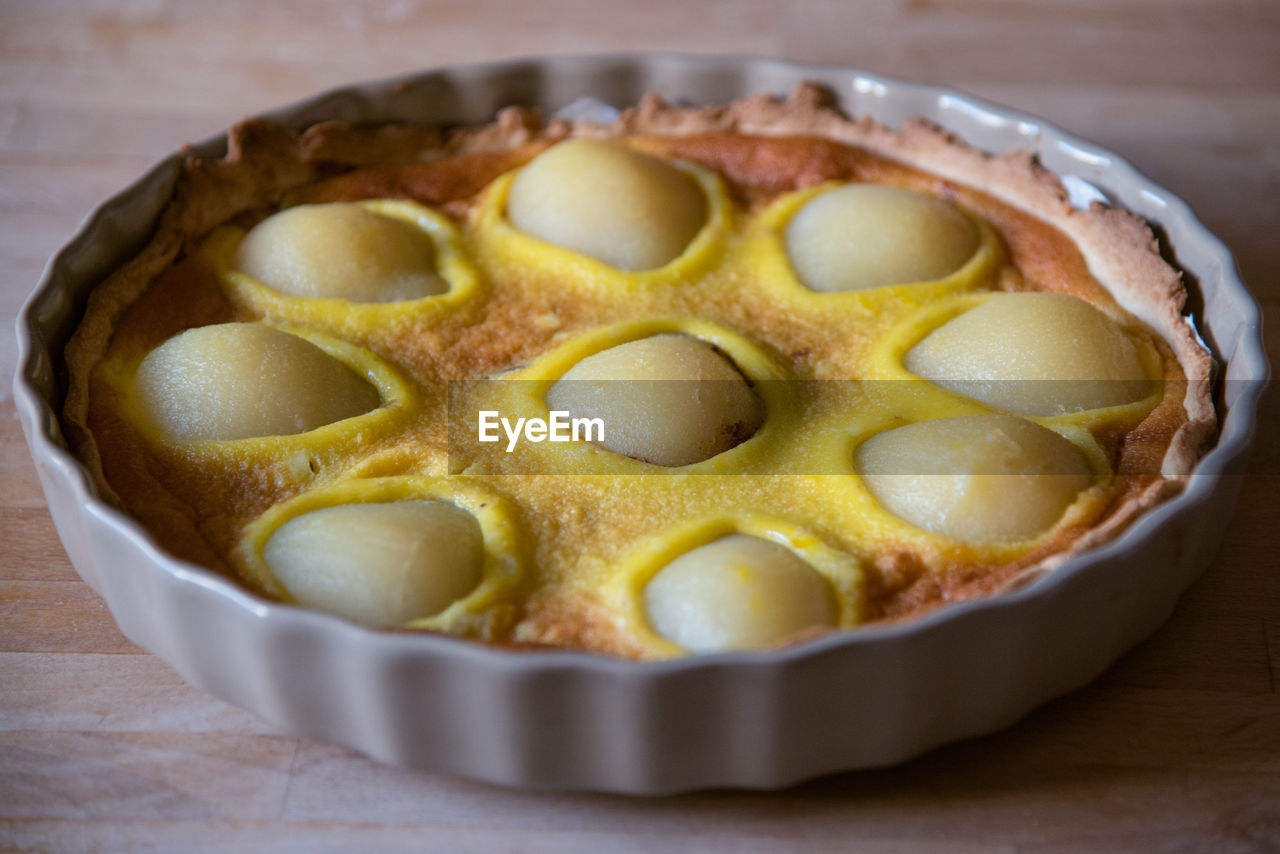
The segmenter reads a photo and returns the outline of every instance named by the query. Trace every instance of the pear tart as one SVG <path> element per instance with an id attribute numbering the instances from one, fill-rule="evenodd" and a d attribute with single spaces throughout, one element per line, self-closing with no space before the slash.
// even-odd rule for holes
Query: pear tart
<path id="1" fill-rule="evenodd" d="M 375 627 L 443 632 L 514 647 L 565 647 L 640 659 L 776 646 L 870 623 L 908 619 L 952 601 L 997 594 L 1115 536 L 1143 512 L 1178 492 L 1216 428 L 1208 354 L 1183 311 L 1185 291 L 1143 222 L 1119 209 L 1072 207 L 1060 182 L 1021 152 L 991 157 L 918 120 L 896 129 L 839 115 L 816 87 L 802 86 L 786 100 L 762 96 L 717 108 L 678 108 L 651 96 L 609 125 L 552 120 L 512 107 L 486 128 L 442 131 L 406 125 L 364 128 L 326 122 L 298 133 L 255 120 L 233 127 L 226 157 L 189 160 L 155 236 L 137 257 L 97 287 L 69 350 L 68 436 L 101 487 L 172 553 L 233 576 L 261 594 Z M 477 442 L 477 412 L 531 419 L 559 412 L 609 429 L 562 443 Z"/>

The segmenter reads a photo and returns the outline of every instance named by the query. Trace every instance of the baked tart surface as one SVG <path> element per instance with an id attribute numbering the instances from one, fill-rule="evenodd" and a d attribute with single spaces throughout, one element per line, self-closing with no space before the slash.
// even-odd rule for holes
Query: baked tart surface
<path id="1" fill-rule="evenodd" d="M 1116 535 L 1142 512 L 1176 493 L 1215 429 L 1208 355 L 1182 313 L 1185 292 L 1143 223 L 1120 210 L 1072 208 L 1060 183 L 1023 154 L 989 157 L 921 122 L 893 130 L 831 111 L 819 90 L 803 86 L 785 102 L 762 96 L 720 108 L 678 109 L 651 97 L 609 126 L 552 121 L 510 108 L 490 127 L 446 133 L 406 125 L 364 129 L 328 122 L 298 134 L 258 121 L 234 127 L 225 159 L 190 159 L 150 245 L 97 289 L 68 351 L 67 434 L 103 489 L 174 554 L 237 577 L 258 592 L 374 626 L 442 631 L 501 644 L 567 647 L 638 658 L 778 645 L 829 631 L 919 615 L 945 603 L 1007 590 Z M 545 420 L 553 410 L 604 424 L 603 435 L 562 443 L 479 441 L 478 415 Z"/>

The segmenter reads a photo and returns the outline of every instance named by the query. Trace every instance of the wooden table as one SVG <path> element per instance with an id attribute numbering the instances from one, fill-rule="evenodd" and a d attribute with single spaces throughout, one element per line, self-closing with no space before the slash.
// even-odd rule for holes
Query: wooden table
<path id="1" fill-rule="evenodd" d="M 6 391 L 0 408 L 0 848 L 49 850 L 362 849 L 376 843 L 457 850 L 647 850 L 670 847 L 747 852 L 777 849 L 886 851 L 1262 851 L 1280 846 L 1280 590 L 1278 405 L 1267 405 L 1255 465 L 1217 560 L 1162 630 L 1091 686 L 1043 708 L 1004 733 L 944 749 L 894 770 L 834 776 L 775 794 L 708 793 L 660 800 L 574 795 L 531 795 L 382 767 L 354 753 L 292 736 L 184 684 L 166 665 L 123 639 L 100 600 L 76 576 L 56 539 Z M 959 10 L 935 0 L 852 4 L 831 0 L 648 0 L 644 3 L 351 0 L 195 3 L 125 0 L 74 4 L 3 0 L 0 11 L 0 314 L 8 327 L 47 258 L 89 209 L 180 143 L 216 132 L 236 118 L 341 83 L 451 62 L 544 53 L 649 49 L 756 54 L 850 65 L 962 88 L 1042 115 L 1121 153 L 1188 202 L 1237 253 L 1242 271 L 1274 318 L 1280 293 L 1280 6 L 1265 2 L 983 0 Z M 10 376 L 16 353 L 8 335 L 0 346 L 0 367 Z M 1269 339 L 1274 361 L 1280 341 L 1274 319 Z"/>

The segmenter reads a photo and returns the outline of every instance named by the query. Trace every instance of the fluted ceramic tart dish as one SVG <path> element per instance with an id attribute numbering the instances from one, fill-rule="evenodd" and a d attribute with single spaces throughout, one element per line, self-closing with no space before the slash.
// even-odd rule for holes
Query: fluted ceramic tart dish
<path id="1" fill-rule="evenodd" d="M 56 522 L 78 571 L 103 594 L 125 633 L 201 686 L 284 724 L 393 762 L 519 785 L 657 792 L 712 785 L 775 786 L 827 771 L 895 762 L 943 741 L 995 728 L 1091 676 L 1157 624 L 1208 556 L 1230 508 L 1230 470 L 1246 453 L 1257 390 L 1265 378 L 1254 309 L 1222 248 L 1178 203 L 1114 159 L 1047 126 L 956 94 L 842 71 L 759 62 L 661 57 L 516 63 L 442 71 L 334 94 L 249 122 L 164 164 L 101 209 L 53 263 L 19 324 L 25 352 L 16 395 Z M 557 414 L 587 434 L 544 443 Z"/>

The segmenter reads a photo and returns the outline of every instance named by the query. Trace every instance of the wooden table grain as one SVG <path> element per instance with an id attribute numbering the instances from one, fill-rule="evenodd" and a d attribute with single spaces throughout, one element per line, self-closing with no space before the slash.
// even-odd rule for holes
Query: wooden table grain
<path id="1" fill-rule="evenodd" d="M 184 684 L 167 666 L 123 639 L 102 603 L 76 576 L 56 538 L 6 390 L 0 397 L 0 849 L 78 851 L 449 849 L 453 851 L 852 850 L 879 852 L 1280 851 L 1280 452 L 1275 448 L 1280 407 L 1268 398 L 1252 471 L 1218 557 L 1164 628 L 1090 686 L 1042 708 L 1003 733 L 942 749 L 894 769 L 836 775 L 778 793 L 715 792 L 652 800 L 605 796 L 528 794 L 385 767 L 345 750 L 293 736 Z M 1034 0 L 847 2 L 836 0 L 649 0 L 643 3 L 457 0 L 434 2 L 100 0 L 86 3 L 0 0 L 0 319 L 8 326 L 48 258 L 89 209 L 178 145 L 213 133 L 244 115 L 336 85 L 447 63 L 537 54 L 649 50 L 751 54 L 848 65 L 958 87 L 1041 115 L 1128 157 L 1145 173 L 1183 197 L 1230 246 L 1273 322 L 1267 337 L 1273 360 L 1280 349 L 1275 320 L 1280 286 L 1280 5 L 1246 0 Z M 7 333 L 0 341 L 0 369 L 11 376 L 16 346 Z"/>

